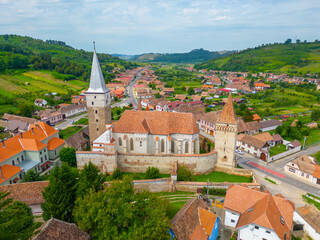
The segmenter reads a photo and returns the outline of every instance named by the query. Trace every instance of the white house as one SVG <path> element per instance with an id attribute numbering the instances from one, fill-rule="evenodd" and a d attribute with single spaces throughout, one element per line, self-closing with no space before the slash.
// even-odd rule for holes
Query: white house
<path id="1" fill-rule="evenodd" d="M 274 119 L 272 120 L 263 121 L 259 123 L 260 125 L 260 132 L 265 132 L 270 131 L 275 129 L 279 126 L 283 124 L 282 122 Z"/>
<path id="2" fill-rule="evenodd" d="M 45 107 L 47 105 L 47 101 L 44 99 L 35 99 L 34 104 L 37 106 L 41 107 Z"/>
<path id="3" fill-rule="evenodd" d="M 293 216 L 293 220 L 298 224 L 303 224 L 303 230 L 314 239 L 320 239 L 320 211 L 315 207 L 311 205 L 305 205 L 304 207 L 300 207 L 296 209 Z"/>
<path id="4" fill-rule="evenodd" d="M 224 224 L 227 226 L 238 229 L 238 240 L 254 240 L 258 239 L 273 240 L 287 240 L 291 239 L 291 231 L 293 224 L 293 220 L 294 204 L 290 201 L 286 199 L 281 195 L 272 195 L 269 193 L 247 188 L 246 186 L 234 185 L 227 190 L 227 192 L 224 204 L 225 214 L 225 219 Z"/>

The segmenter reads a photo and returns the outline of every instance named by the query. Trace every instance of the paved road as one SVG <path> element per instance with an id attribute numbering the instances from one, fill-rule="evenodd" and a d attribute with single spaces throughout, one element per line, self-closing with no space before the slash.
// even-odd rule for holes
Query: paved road
<path id="1" fill-rule="evenodd" d="M 87 113 L 83 113 L 83 114 L 73 118 L 71 118 L 65 119 L 67 120 L 63 122 L 54 126 L 55 128 L 64 129 L 72 125 L 71 122 L 73 121 L 75 122 L 82 118 L 86 117 L 87 115 Z"/>
<path id="2" fill-rule="evenodd" d="M 257 171 L 264 175 L 269 176 L 277 180 L 278 181 L 283 182 L 294 187 L 296 187 L 306 192 L 307 192 L 311 193 L 320 197 L 320 185 L 313 184 L 311 183 L 305 182 L 294 177 L 289 175 L 289 173 L 286 173 L 283 166 L 278 166 L 274 164 L 267 164 L 261 160 L 254 158 L 254 157 L 247 154 L 243 154 L 245 155 L 237 155 L 238 164 L 242 167 L 246 169 L 252 169 Z M 285 159 L 284 162 L 286 161 Z"/>
<path id="3" fill-rule="evenodd" d="M 140 79 L 141 75 L 141 70 L 139 73 L 138 71 L 136 78 L 129 84 L 127 88 L 128 94 L 130 101 L 133 105 L 135 107 L 137 107 L 138 103 L 138 102 L 134 95 L 134 86 L 139 79 Z"/>

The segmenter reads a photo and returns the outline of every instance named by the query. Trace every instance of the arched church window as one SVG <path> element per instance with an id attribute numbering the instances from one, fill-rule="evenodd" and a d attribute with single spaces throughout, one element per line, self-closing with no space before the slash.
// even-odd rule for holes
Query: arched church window
<path id="1" fill-rule="evenodd" d="M 174 141 L 171 141 L 171 153 L 174 153 L 174 148 L 175 146 Z"/>
<path id="2" fill-rule="evenodd" d="M 130 150 L 133 151 L 134 149 L 134 145 L 133 138 L 131 138 L 130 141 Z"/>
<path id="3" fill-rule="evenodd" d="M 189 153 L 189 142 L 185 142 L 185 153 Z"/>
<path id="4" fill-rule="evenodd" d="M 119 146 L 122 146 L 122 140 L 120 136 L 118 139 L 118 142 Z"/>
<path id="5" fill-rule="evenodd" d="M 165 150 L 165 146 L 164 139 L 162 139 L 161 142 L 161 152 L 164 152 Z"/>

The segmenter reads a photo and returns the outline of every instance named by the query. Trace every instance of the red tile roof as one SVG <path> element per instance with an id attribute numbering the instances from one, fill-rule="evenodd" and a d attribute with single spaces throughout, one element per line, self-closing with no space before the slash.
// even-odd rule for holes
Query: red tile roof
<path id="1" fill-rule="evenodd" d="M 237 122 L 233 106 L 233 102 L 231 94 L 229 94 L 228 100 L 224 107 L 222 112 L 217 122 L 224 123 L 237 124 Z"/>
<path id="2" fill-rule="evenodd" d="M 288 237 L 291 235 L 290 230 L 291 231 L 293 220 L 294 204 L 281 196 L 273 196 L 269 193 L 264 192 L 260 192 L 256 190 L 250 189 L 243 186 L 235 185 L 228 188 L 224 204 L 224 208 L 239 213 L 240 217 L 236 227 L 239 228 L 247 225 L 251 223 L 273 230 L 274 230 L 280 239 L 284 239 L 285 233 L 286 233 Z"/>
<path id="3" fill-rule="evenodd" d="M 114 126 L 113 132 L 126 133 L 132 133 L 136 132 L 141 133 L 147 133 L 163 135 L 168 135 L 174 133 L 189 134 L 200 133 L 197 125 L 192 114 L 190 113 L 184 113 L 166 112 L 158 111 L 154 112 L 148 111 L 136 111 L 126 110 L 123 114 L 119 121 Z"/>
<path id="4" fill-rule="evenodd" d="M 65 143 L 65 140 L 55 137 L 51 138 L 48 142 L 48 150 L 53 150 L 62 145 Z"/>
<path id="5" fill-rule="evenodd" d="M 3 164 L 5 165 L 0 166 L 0 172 L 1 170 L 0 177 L 0 184 L 1 184 L 9 179 L 23 170 L 20 167 L 16 166 L 9 165 L 7 164 Z"/>

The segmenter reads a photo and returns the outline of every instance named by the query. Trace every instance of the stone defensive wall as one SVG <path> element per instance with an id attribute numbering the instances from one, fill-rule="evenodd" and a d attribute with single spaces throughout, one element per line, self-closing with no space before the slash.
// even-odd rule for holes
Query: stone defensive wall
<path id="1" fill-rule="evenodd" d="M 77 160 L 77 165 L 79 169 L 82 169 L 85 164 L 91 162 L 97 166 L 103 172 L 113 172 L 114 169 L 117 168 L 124 172 L 146 172 L 148 167 L 158 167 L 161 173 L 170 173 L 174 167 L 176 163 L 186 165 L 192 169 L 195 174 L 204 174 L 213 171 L 215 167 L 216 163 L 217 155 L 216 151 L 204 154 L 140 154 L 134 153 L 118 154 L 120 153 L 112 154 L 98 152 L 78 151 L 76 152 Z"/>

